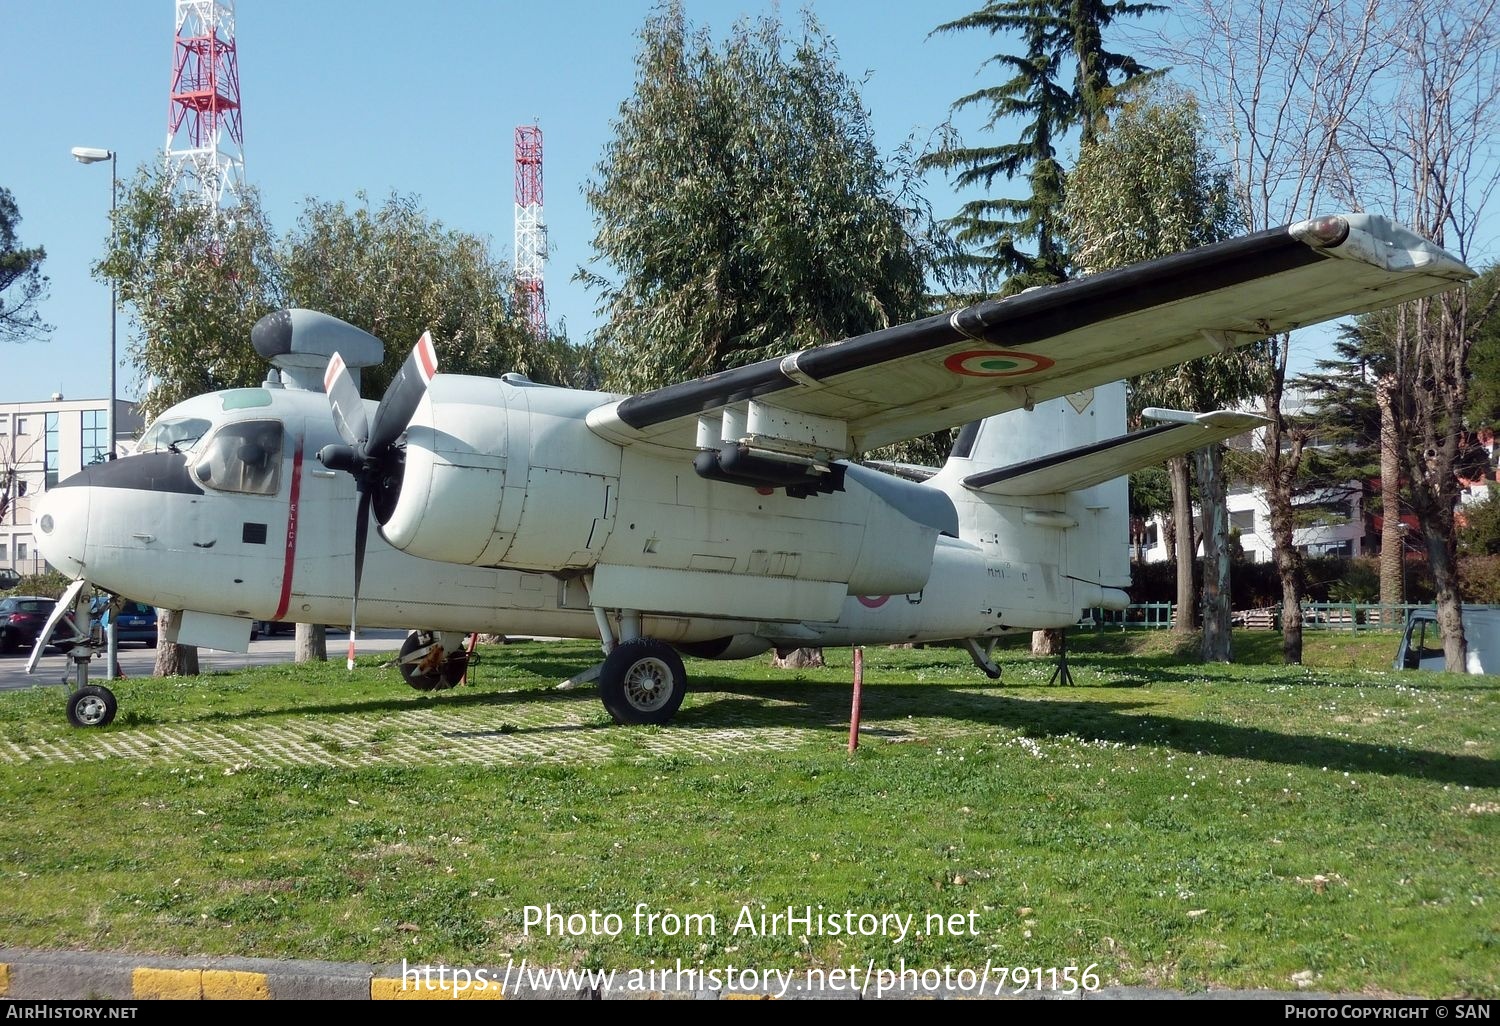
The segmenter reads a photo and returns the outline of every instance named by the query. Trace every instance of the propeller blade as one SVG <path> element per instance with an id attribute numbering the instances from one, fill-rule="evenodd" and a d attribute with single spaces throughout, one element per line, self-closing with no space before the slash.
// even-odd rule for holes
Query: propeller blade
<path id="1" fill-rule="evenodd" d="M 27 665 L 27 674 L 33 673 L 53 634 L 63 619 L 75 611 L 81 593 L 88 585 L 87 579 L 80 577 L 71 583 L 60 598 L 48 618 L 42 630 L 37 636 L 33 650 Z M 76 635 L 77 627 L 75 621 L 74 627 Z"/>
<path id="2" fill-rule="evenodd" d="M 357 612 L 369 526 L 371 494 L 369 490 L 362 488 L 358 505 L 355 541 L 354 566 L 354 586 L 351 611 L 348 650 L 346 664 L 349 671 L 354 670 L 357 632 Z"/>
<path id="3" fill-rule="evenodd" d="M 370 433 L 369 424 L 363 401 L 341 355 L 336 352 L 330 360 L 324 376 L 324 387 L 332 408 L 335 425 L 341 436 L 349 446 L 358 449 L 366 443 Z"/>
<path id="4" fill-rule="evenodd" d="M 406 429 L 432 378 L 437 373 L 437 359 L 430 332 L 423 334 L 382 398 L 373 420 L 366 448 L 369 453 L 379 453 L 394 443 Z"/>

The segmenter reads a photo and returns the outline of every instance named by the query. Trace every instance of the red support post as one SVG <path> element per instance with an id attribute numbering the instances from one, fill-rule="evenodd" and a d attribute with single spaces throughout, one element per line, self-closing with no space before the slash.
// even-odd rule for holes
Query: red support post
<path id="1" fill-rule="evenodd" d="M 863 667 L 863 647 L 854 647 L 853 652 L 853 690 L 848 750 L 851 754 L 855 752 L 858 746 L 858 736 L 860 724 L 862 697 Z"/>

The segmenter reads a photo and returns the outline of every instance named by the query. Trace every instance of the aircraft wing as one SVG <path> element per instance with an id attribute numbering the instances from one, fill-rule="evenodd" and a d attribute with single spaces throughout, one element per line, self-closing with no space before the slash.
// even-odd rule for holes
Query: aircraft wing
<path id="1" fill-rule="evenodd" d="M 588 425 L 595 433 L 621 444 L 691 452 L 738 440 L 767 451 L 817 460 L 845 456 L 1178 363 L 1317 322 L 1388 306 L 1452 287 L 1475 276 L 1461 261 L 1401 226 L 1377 215 L 1354 214 L 1314 219 L 1004 298 L 614 401 L 590 411 Z"/>

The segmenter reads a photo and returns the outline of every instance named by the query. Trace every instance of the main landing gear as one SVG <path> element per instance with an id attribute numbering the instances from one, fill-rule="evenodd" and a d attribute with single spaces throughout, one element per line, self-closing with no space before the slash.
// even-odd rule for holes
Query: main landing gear
<path id="1" fill-rule="evenodd" d="M 618 641 L 605 610 L 596 606 L 594 611 L 606 657 L 599 671 L 598 683 L 601 700 L 616 723 L 634 725 L 665 724 L 673 719 L 685 696 L 687 679 L 681 658 L 673 648 L 665 643 L 641 636 L 641 617 L 638 611 L 623 610 L 619 616 L 620 636 Z"/>

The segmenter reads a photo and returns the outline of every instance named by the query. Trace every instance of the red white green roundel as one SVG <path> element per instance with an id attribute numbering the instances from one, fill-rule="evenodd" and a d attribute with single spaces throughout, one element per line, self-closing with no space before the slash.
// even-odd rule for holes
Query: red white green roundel
<path id="1" fill-rule="evenodd" d="M 952 355 L 944 361 L 945 367 L 952 372 L 969 376 L 990 377 L 1020 376 L 1045 370 L 1053 366 L 1055 361 L 1042 356 L 1003 350 L 972 350 Z"/>

